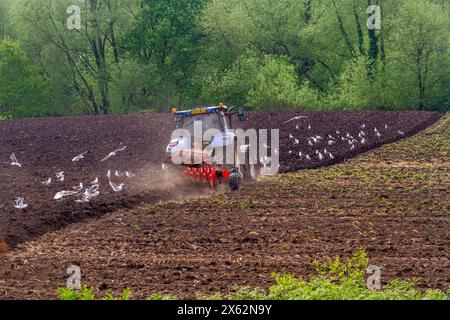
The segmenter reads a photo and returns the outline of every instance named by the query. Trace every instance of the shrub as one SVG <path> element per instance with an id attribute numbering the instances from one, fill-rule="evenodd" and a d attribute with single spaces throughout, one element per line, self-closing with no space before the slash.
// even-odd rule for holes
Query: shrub
<path id="1" fill-rule="evenodd" d="M 96 300 L 94 293 L 94 288 L 87 286 L 82 286 L 80 290 L 73 290 L 65 288 L 59 288 L 58 290 L 59 300 Z M 130 300 L 131 296 L 131 289 L 127 288 L 123 290 L 121 295 L 115 298 L 111 293 L 107 293 L 101 300 Z"/>
<path id="2" fill-rule="evenodd" d="M 366 288 L 365 274 L 368 264 L 368 260 L 364 251 L 360 249 L 344 262 L 340 262 L 339 258 L 329 259 L 323 263 L 315 260 L 313 263 L 316 273 L 307 281 L 289 274 L 273 274 L 276 284 L 268 289 L 268 293 L 264 293 L 261 289 L 252 289 L 247 287 L 238 289 L 237 292 L 228 295 L 227 299 L 235 300 L 240 299 L 279 300 L 427 300 L 431 299 L 436 300 L 446 300 L 448 295 L 439 290 L 435 290 L 431 289 L 424 292 L 414 289 L 414 283 L 410 282 L 395 280 L 391 282 L 382 290 L 374 290 Z"/>

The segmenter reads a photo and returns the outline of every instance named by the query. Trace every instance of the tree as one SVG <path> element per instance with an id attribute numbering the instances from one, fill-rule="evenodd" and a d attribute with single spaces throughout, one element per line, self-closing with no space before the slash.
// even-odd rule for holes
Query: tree
<path id="1" fill-rule="evenodd" d="M 58 113 L 52 107 L 48 91 L 48 82 L 39 72 L 36 66 L 31 63 L 18 43 L 12 40 L 0 40 L 0 114 L 7 114 L 14 117 L 31 116 L 56 115 Z"/>
<path id="2" fill-rule="evenodd" d="M 13 29 L 11 16 L 12 12 L 11 7 L 9 0 L 3 0 L 1 1 L 0 2 L 0 40 L 13 36 Z"/>
<path id="3" fill-rule="evenodd" d="M 410 82 L 409 79 L 414 79 L 416 91 L 415 97 L 417 97 L 415 105 L 420 109 L 424 109 L 427 103 L 432 103 L 431 98 L 428 94 L 430 87 L 442 84 L 448 77 L 449 66 L 447 57 L 448 51 L 448 42 L 450 35 L 448 25 L 448 12 L 443 11 L 441 7 L 426 0 L 405 1 L 392 23 L 395 30 L 392 34 L 388 42 L 390 53 L 390 57 L 394 68 L 392 76 L 398 79 L 405 86 Z M 445 90 L 445 86 L 441 89 Z"/>
<path id="4" fill-rule="evenodd" d="M 153 97 L 153 101 L 149 101 L 149 105 L 154 107 L 156 103 L 171 103 L 182 104 L 188 92 L 195 66 L 200 55 L 202 34 L 199 28 L 198 17 L 203 7 L 205 0 L 143 0 L 133 15 L 135 19 L 131 30 L 121 38 L 121 43 L 130 56 L 148 67 L 152 66 L 163 83 L 158 87 L 152 87 L 144 88 L 144 94 Z M 167 99 L 167 96 L 175 96 L 176 99 Z"/>
<path id="5" fill-rule="evenodd" d="M 30 37 L 26 39 L 37 56 L 43 58 L 39 53 L 45 52 L 58 61 L 64 60 L 64 66 L 60 66 L 60 71 L 88 108 L 87 111 L 92 114 L 109 113 L 111 108 L 109 86 L 111 80 L 110 75 L 111 69 L 120 62 L 119 51 L 116 40 L 117 23 L 122 14 L 122 1 L 104 0 L 87 0 L 83 1 L 61 0 L 57 1 L 45 0 L 37 0 L 30 3 L 26 1 L 22 3 L 22 15 L 25 27 L 29 32 Z M 69 29 L 66 22 L 68 18 L 67 8 L 77 2 L 82 10 L 82 27 L 79 31 Z M 48 69 L 52 69 L 53 59 L 39 61 Z"/>
<path id="6" fill-rule="evenodd" d="M 207 83 L 208 90 L 206 93 L 207 98 L 212 98 L 214 103 L 222 101 L 226 101 L 231 104 L 258 109 L 291 108 L 303 107 L 301 108 L 315 107 L 317 103 L 317 94 L 309 86 L 307 82 L 299 87 L 298 77 L 295 70 L 295 65 L 289 63 L 285 57 L 279 57 L 272 55 L 264 55 L 260 57 L 249 52 L 236 60 L 235 64 L 222 75 L 213 74 L 208 78 Z"/>

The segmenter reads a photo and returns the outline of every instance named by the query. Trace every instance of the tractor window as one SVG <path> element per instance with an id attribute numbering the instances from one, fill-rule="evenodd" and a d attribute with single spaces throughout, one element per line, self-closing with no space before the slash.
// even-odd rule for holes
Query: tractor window
<path id="1" fill-rule="evenodd" d="M 209 129 L 225 130 L 224 129 L 224 124 L 222 118 L 216 113 L 211 114 L 199 115 L 198 115 L 190 117 L 185 119 L 183 127 L 188 130 L 189 130 L 192 136 L 194 135 L 194 122 L 199 121 L 202 123 L 202 135 Z"/>

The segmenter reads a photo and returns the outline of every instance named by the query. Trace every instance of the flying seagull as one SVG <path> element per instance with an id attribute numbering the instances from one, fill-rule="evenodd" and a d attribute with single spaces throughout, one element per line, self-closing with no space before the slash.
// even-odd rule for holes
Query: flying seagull
<path id="1" fill-rule="evenodd" d="M 106 157 L 101 160 L 101 162 L 103 162 L 109 159 L 114 156 L 116 156 L 118 152 L 126 151 L 124 150 L 128 147 L 126 146 L 123 147 L 119 149 L 115 150 L 107 155 Z"/>
<path id="2" fill-rule="evenodd" d="M 54 197 L 54 200 L 61 200 L 65 197 L 75 195 L 79 193 L 79 191 L 59 191 L 61 192 L 56 193 Z"/>
<path id="3" fill-rule="evenodd" d="M 306 116 L 298 116 L 293 118 L 292 118 L 288 120 L 285 122 L 283 123 L 285 124 L 292 121 L 297 120 L 304 118 L 309 118 Z"/>
<path id="4" fill-rule="evenodd" d="M 83 157 L 89 152 L 87 151 L 83 153 L 78 155 L 72 159 L 72 162 L 77 162 L 85 158 Z"/>

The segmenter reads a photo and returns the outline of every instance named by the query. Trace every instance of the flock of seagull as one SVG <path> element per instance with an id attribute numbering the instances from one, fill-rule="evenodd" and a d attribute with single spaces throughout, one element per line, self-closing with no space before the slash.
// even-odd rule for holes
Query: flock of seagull
<path id="1" fill-rule="evenodd" d="M 350 151 L 354 150 L 356 145 L 363 145 L 368 142 L 370 130 L 367 129 L 366 124 L 362 124 L 358 130 L 358 134 L 354 136 L 348 132 L 342 134 L 338 129 L 332 134 L 327 134 L 326 136 L 314 135 L 304 138 L 295 137 L 292 133 L 289 133 L 289 138 L 292 142 L 293 146 L 300 145 L 301 139 L 306 139 L 307 144 L 311 147 L 323 145 L 325 143 L 329 148 L 338 143 L 347 143 Z M 66 197 L 78 195 L 77 203 L 88 203 L 91 199 L 100 195 L 100 184 L 97 176 L 86 189 L 82 182 L 70 190 L 65 190 L 57 192 L 53 199 L 57 201 L 62 201 Z M 307 153 L 303 151 L 296 152 L 288 150 L 289 155 L 297 153 L 300 160 L 311 161 L 315 158 L 321 161 L 328 159 L 332 160 L 336 157 L 329 150 L 325 149 L 316 149 L 314 153 Z M 106 175 L 110 186 L 114 192 L 122 192 L 124 185 L 123 183 L 118 184 L 111 180 L 113 176 L 131 178 L 135 175 L 127 171 L 123 173 L 117 171 L 113 172 L 109 169 Z M 100 161 L 104 162 L 115 156 L 120 152 L 124 152 L 127 148 L 127 145 L 111 152 Z M 18 197 L 13 204 L 16 209 L 24 209 L 29 206 L 25 202 L 24 198 Z M 382 134 L 375 126 L 373 133 L 377 139 L 381 138 L 384 132 L 390 129 L 386 123 Z M 74 157 L 71 162 L 77 162 L 82 161 L 89 152 L 89 150 Z M 62 171 L 55 174 L 56 182 L 64 182 L 66 174 Z M 22 165 L 18 160 L 14 153 L 10 157 L 12 166 L 22 167 Z M 297 116 L 286 121 L 285 124 L 308 117 L 306 116 Z M 41 183 L 46 186 L 52 185 L 53 179 L 49 178 Z M 266 156 L 267 159 L 260 159 L 265 168 L 270 159 Z M 295 125 L 296 130 L 300 130 L 300 122 Z M 400 136 L 404 136 L 404 132 L 397 130 L 397 132 Z M 163 163 L 162 168 L 165 172 L 168 168 Z M 312 128 L 308 123 L 307 129 L 311 132 Z"/>
<path id="2" fill-rule="evenodd" d="M 338 129 L 332 134 L 327 134 L 326 136 L 316 135 L 312 135 L 305 138 L 298 138 L 293 133 L 289 133 L 289 140 L 291 140 L 293 146 L 300 145 L 301 139 L 305 139 L 309 147 L 319 146 L 325 144 L 330 147 L 338 143 L 343 143 L 348 144 L 349 150 L 353 151 L 357 145 L 364 145 L 368 142 L 371 130 L 367 128 L 366 124 L 363 123 L 358 129 L 358 135 L 353 135 L 348 132 L 342 134 Z M 300 160 L 311 161 L 314 159 L 321 161 L 328 159 L 333 159 L 336 157 L 330 151 L 325 148 L 323 149 L 316 149 L 314 153 L 311 154 L 301 150 L 297 152 L 289 149 L 287 153 L 291 155 L 297 153 Z M 384 129 L 379 130 L 376 126 L 373 130 L 373 135 L 379 140 L 385 132 L 390 129 L 388 124 L 384 124 Z M 307 117 L 305 115 L 288 119 L 284 124 Z M 404 132 L 397 130 L 397 133 L 401 136 L 405 136 Z M 298 122 L 295 127 L 296 131 L 300 129 L 300 125 Z M 311 132 L 312 128 L 308 123 L 307 129 Z"/>
<path id="3" fill-rule="evenodd" d="M 99 178 L 97 177 L 86 187 L 81 183 L 70 190 L 64 190 L 56 193 L 53 199 L 57 201 L 61 201 L 65 198 L 71 196 L 79 196 L 75 201 L 77 203 L 88 203 L 91 199 L 100 195 L 100 185 Z M 135 176 L 134 174 L 128 171 L 124 172 L 108 170 L 106 175 L 110 186 L 114 192 L 121 192 L 125 184 L 121 183 L 119 184 L 112 181 L 112 177 L 124 177 L 131 178 Z M 22 197 L 17 197 L 13 205 L 15 208 L 20 210 L 28 208 L 29 206 Z M 128 146 L 124 146 L 111 152 L 100 161 L 103 162 L 115 156 L 120 152 L 124 152 Z M 15 154 L 14 153 L 10 155 L 11 162 L 9 164 L 12 166 L 22 167 L 22 163 L 19 162 Z M 55 173 L 56 182 L 61 183 L 65 181 L 65 175 L 64 171 Z M 89 153 L 89 150 L 76 156 L 72 160 L 72 162 L 78 162 L 84 159 L 85 155 Z M 51 186 L 54 180 L 51 177 L 40 183 L 45 186 Z"/>

